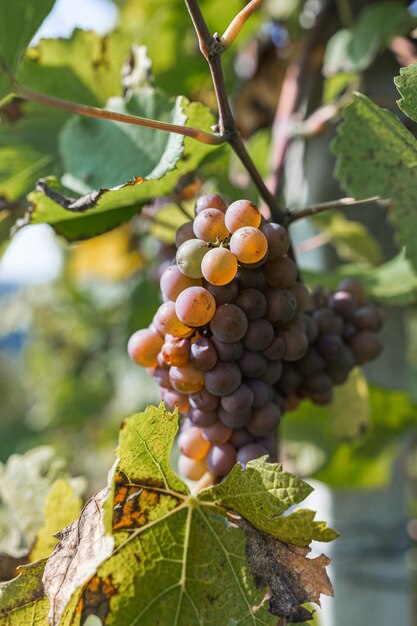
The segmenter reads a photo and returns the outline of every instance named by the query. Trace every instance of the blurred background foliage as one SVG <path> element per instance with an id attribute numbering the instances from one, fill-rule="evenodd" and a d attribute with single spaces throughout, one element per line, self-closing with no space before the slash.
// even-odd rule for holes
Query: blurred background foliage
<path id="1" fill-rule="evenodd" d="M 145 197 L 129 206 L 122 225 L 96 238 L 93 213 L 83 223 L 87 240 L 70 244 L 48 233 L 48 243 L 59 257 L 52 281 L 42 277 L 33 284 L 18 285 L 6 270 L 17 260 L 29 269 L 39 252 L 37 241 L 16 245 L 35 226 L 21 227 L 25 221 L 52 223 L 58 233 L 64 232 L 41 202 L 33 214 L 25 212 L 28 194 L 41 176 L 54 175 L 72 192 L 87 190 L 92 177 L 101 177 L 105 161 L 110 171 L 124 155 L 126 136 L 102 136 L 85 120 L 14 99 L 0 107 L 0 238 L 4 253 L 1 266 L 0 369 L 0 460 L 45 443 L 52 444 L 74 469 L 90 478 L 90 490 L 101 485 L 112 458 L 121 418 L 158 400 L 156 387 L 147 373 L 130 363 L 124 351 L 130 333 L 150 322 L 160 300 L 157 282 L 159 269 L 171 258 L 175 230 L 192 212 L 196 193 L 219 190 L 231 201 L 242 196 L 257 200 L 256 192 L 239 163 L 224 146 L 213 151 L 193 145 L 195 164 L 190 169 L 185 158 L 171 178 L 169 193 L 161 183 L 159 195 L 151 203 Z M 392 228 L 385 223 L 386 208 L 374 205 L 321 215 L 292 230 L 305 278 L 310 285 L 334 286 L 342 276 L 356 276 L 363 280 L 369 294 L 386 307 L 385 356 L 339 391 L 334 406 L 324 409 L 306 404 L 285 418 L 286 460 L 295 469 L 339 487 L 381 487 L 389 482 L 392 465 L 405 438 L 416 429 L 415 380 L 417 370 L 416 315 L 417 276 L 393 239 Z M 156 106 L 166 115 L 178 93 L 214 109 L 215 104 L 208 71 L 182 0 L 118 0 L 111 8 L 115 27 L 103 34 L 77 29 L 62 38 L 37 38 L 25 57 L 17 75 L 22 84 L 40 91 L 87 104 L 104 107 L 110 98 L 126 98 L 131 92 L 152 93 L 158 104 L 144 96 L 141 106 Z M 323 7 L 320 0 L 267 0 L 246 26 L 235 47 L 225 57 L 225 73 L 240 128 L 261 174 L 268 175 L 273 123 L 283 78 Z M 305 115 L 336 99 L 360 79 L 362 88 L 394 111 L 396 104 L 392 80 L 401 62 L 388 48 L 389 36 L 407 34 L 416 24 L 405 3 L 380 2 L 380 13 L 370 15 L 356 2 L 359 25 L 349 31 L 355 54 L 348 55 L 337 9 L 330 13 L 310 63 L 320 70 L 307 76 L 300 105 Z M 302 127 L 288 154 L 281 193 L 284 204 L 292 206 L 338 198 L 343 194 L 332 177 L 334 160 L 328 150 L 338 112 L 306 138 Z M 202 0 L 201 6 L 212 30 L 222 32 L 243 4 L 240 0 Z M 133 175 L 144 175 L 145 160 L 139 145 L 129 145 Z M 89 175 L 82 171 L 84 148 L 93 136 L 94 150 L 88 156 Z M 209 125 L 210 114 L 199 108 L 193 114 Z M 379 29 L 388 14 L 392 16 L 389 33 Z M 107 14 L 111 3 L 102 1 L 94 10 Z M 11 228 L 19 231 L 8 249 Z M 164 145 L 156 144 L 152 149 L 164 151 Z M 361 411 L 352 410 L 359 399 Z M 415 455 L 408 463 L 414 469 Z"/>

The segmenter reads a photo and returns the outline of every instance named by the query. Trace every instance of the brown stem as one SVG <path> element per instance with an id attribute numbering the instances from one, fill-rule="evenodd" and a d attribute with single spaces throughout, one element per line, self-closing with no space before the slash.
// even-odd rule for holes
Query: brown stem
<path id="1" fill-rule="evenodd" d="M 92 117 L 126 123 L 155 129 L 178 134 L 189 137 L 206 144 L 215 145 L 219 145 L 225 141 L 220 135 L 209 133 L 195 128 L 173 124 L 132 115 L 109 111 L 95 107 L 76 103 L 58 98 L 32 90 L 19 84 L 15 83 L 14 90 L 17 95 L 27 100 L 66 111 Z"/>
<path id="2" fill-rule="evenodd" d="M 382 200 L 381 196 L 372 196 L 364 199 L 357 199 L 349 197 L 342 198 L 338 200 L 330 201 L 297 209 L 299 208 L 288 210 L 287 215 L 286 224 L 289 225 L 300 219 L 310 217 L 329 210 L 340 208 L 344 208 Z"/>
<path id="3" fill-rule="evenodd" d="M 266 185 L 247 151 L 245 146 L 238 132 L 227 94 L 221 61 L 221 55 L 223 48 L 219 35 L 211 36 L 197 0 L 184 0 L 194 25 L 199 42 L 200 48 L 209 65 L 219 111 L 219 124 L 220 136 L 229 143 L 233 150 L 245 167 L 264 201 L 270 209 L 272 215 L 279 221 L 284 217 L 277 200 Z"/>
<path id="4" fill-rule="evenodd" d="M 272 148 L 270 157 L 272 174 L 268 183 L 270 189 L 277 198 L 280 194 L 285 160 L 288 149 L 293 136 L 292 130 L 293 122 L 299 103 L 302 89 L 312 56 L 312 52 L 316 45 L 318 37 L 330 7 L 328 3 L 317 19 L 315 24 L 309 33 L 295 58 L 286 71 L 280 94 L 272 132 Z"/>
<path id="5" fill-rule="evenodd" d="M 257 8 L 261 5 L 263 0 L 251 0 L 236 16 L 232 21 L 220 39 L 222 45 L 224 49 L 228 48 L 234 42 L 248 19 Z"/>
<path id="6" fill-rule="evenodd" d="M 195 494 L 199 493 L 202 489 L 208 488 L 214 484 L 216 480 L 216 476 L 208 470 L 196 484 L 193 488 L 192 493 Z"/>

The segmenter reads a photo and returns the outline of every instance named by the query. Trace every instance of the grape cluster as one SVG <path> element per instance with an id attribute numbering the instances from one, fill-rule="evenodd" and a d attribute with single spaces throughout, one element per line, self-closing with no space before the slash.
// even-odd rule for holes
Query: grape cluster
<path id="1" fill-rule="evenodd" d="M 280 404 L 289 409 L 296 407 L 300 399 L 307 398 L 320 405 L 332 402 L 333 386 L 344 383 L 352 369 L 378 357 L 382 350 L 382 342 L 378 334 L 382 326 L 383 321 L 381 313 L 375 305 L 367 301 L 361 283 L 352 279 L 343 280 L 335 292 L 327 292 L 319 288 L 312 294 L 310 307 L 304 317 L 306 331 L 309 342 L 309 347 L 305 355 L 294 364 L 285 364 L 282 375 L 276 387 Z"/>
<path id="2" fill-rule="evenodd" d="M 150 368 L 161 389 L 162 398 L 169 408 L 177 407 L 184 416 L 179 442 L 181 454 L 180 469 L 189 478 L 198 479 L 208 468 L 219 477 L 226 475 L 237 461 L 244 465 L 247 461 L 265 454 L 274 455 L 275 444 L 274 435 L 283 413 L 274 401 L 274 385 L 280 379 L 284 362 L 300 359 L 309 347 L 307 337 L 298 316 L 308 301 L 308 292 L 297 280 L 297 267 L 288 256 L 289 238 L 286 229 L 277 224 L 264 223 L 257 207 L 248 200 L 239 200 L 229 206 L 217 194 L 208 194 L 197 200 L 194 220 L 183 225 L 176 233 L 176 262 L 165 269 L 159 281 L 164 301 L 157 311 L 150 328 L 137 331 L 130 339 L 128 348 L 131 358 L 140 365 Z"/>
<path id="3" fill-rule="evenodd" d="M 180 227 L 176 234 L 176 260 L 161 273 L 160 284 L 163 300 L 149 328 L 136 331 L 129 340 L 128 351 L 134 362 L 148 368 L 160 386 L 162 399 L 170 409 L 177 407 L 183 417 L 179 439 L 181 474 L 197 481 L 208 469 L 219 478 L 227 475 L 237 461 L 244 467 L 249 460 L 265 455 L 275 456 L 275 433 L 284 411 L 293 409 L 301 398 L 308 397 L 319 405 L 331 400 L 333 385 L 343 382 L 354 365 L 376 357 L 381 347 L 377 335 L 381 322 L 378 310 L 366 302 L 360 285 L 353 281 L 342 285 L 334 295 L 319 290 L 312 295 L 298 279 L 297 266 L 288 255 L 290 242 L 287 230 L 279 224 L 265 222 L 256 206 L 248 200 L 239 200 L 229 205 L 218 194 L 206 194 L 197 200 L 194 219 Z"/>

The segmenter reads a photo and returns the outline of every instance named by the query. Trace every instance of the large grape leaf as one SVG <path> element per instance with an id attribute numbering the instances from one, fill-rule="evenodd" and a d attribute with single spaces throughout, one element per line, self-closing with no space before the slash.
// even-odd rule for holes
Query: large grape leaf
<path id="1" fill-rule="evenodd" d="M 55 4 L 55 0 L 37 0 L 36 3 L 32 0 L 18 0 L 11 2 L 8 0 L 0 0 L 0 13 L 1 17 L 0 24 L 0 100 L 10 88 L 9 77 L 5 74 L 5 70 L 12 75 L 16 73 L 21 57 L 23 53 L 38 29 Z"/>
<path id="2" fill-rule="evenodd" d="M 311 489 L 295 477 L 281 476 L 281 468 L 262 459 L 251 463 L 248 477 L 242 470 L 232 476 L 228 486 L 214 488 L 193 494 L 174 472 L 170 463 L 171 449 L 178 426 L 178 415 L 167 412 L 162 405 L 127 419 L 122 424 L 117 462 L 111 474 L 108 494 L 104 491 L 86 505 L 79 521 L 62 532 L 60 542 L 45 566 L 43 581 L 51 608 L 49 616 L 51 626 L 76 626 L 84 623 L 89 616 L 96 615 L 107 625 L 130 626 L 135 623 L 145 626 L 168 624 L 180 626 L 218 626 L 227 617 L 229 624 L 275 626 L 277 616 L 310 618 L 312 614 L 299 607 L 302 602 L 319 601 L 320 593 L 333 593 L 326 573 L 327 557 L 307 559 L 308 548 L 296 547 L 309 544 L 314 512 L 302 512 L 283 524 L 287 538 L 298 538 L 297 545 L 286 545 L 264 529 L 275 522 L 275 517 L 308 493 Z M 246 563 L 246 542 L 252 546 L 257 542 L 273 565 L 266 579 L 260 580 L 257 570 L 259 563 L 252 548 L 250 563 Z M 238 500 L 247 501 L 250 521 L 244 519 L 245 505 L 235 505 Z M 275 615 L 270 613 L 264 598 L 268 587 L 271 591 L 270 606 Z M 271 485 L 283 485 L 291 481 L 295 488 L 272 489 Z M 320 538 L 327 541 L 335 537 L 335 533 L 322 532 Z M 263 500 L 267 503 L 258 514 L 253 504 Z"/>
<path id="3" fill-rule="evenodd" d="M 70 38 L 43 39 L 35 46 L 28 49 L 19 67 L 17 78 L 20 83 L 35 90 L 75 102 L 96 106 L 104 106 L 109 98 L 122 95 L 122 66 L 128 56 L 131 40 L 116 32 L 103 36 L 91 31 L 75 29 Z"/>
<path id="4" fill-rule="evenodd" d="M 52 110 L 46 110 L 37 106 L 31 105 L 25 107 L 25 115 L 16 122 L 0 124 L 0 196 L 9 201 L 14 201 L 24 197 L 26 193 L 32 190 L 38 179 L 49 174 L 61 174 L 61 169 L 58 152 L 58 133 L 68 115 Z"/>
<path id="5" fill-rule="evenodd" d="M 196 169 L 201 162 L 215 147 L 199 143 L 189 138 L 172 139 L 164 132 L 165 139 L 160 139 L 162 131 L 153 131 L 153 141 L 147 143 L 147 150 L 152 157 L 153 150 L 159 150 L 159 156 L 166 159 L 157 166 L 156 172 L 157 178 L 142 178 L 150 172 L 143 171 L 140 159 L 143 154 L 142 150 L 137 152 L 137 160 L 129 165 L 129 174 L 135 169 L 135 178 L 119 187 L 101 190 L 96 197 L 83 212 L 73 212 L 65 209 L 49 194 L 42 190 L 35 191 L 28 196 L 31 203 L 30 219 L 31 223 L 49 223 L 56 232 L 69 240 L 73 240 L 91 237 L 107 231 L 127 221 L 140 210 L 144 203 L 155 197 L 159 197 L 171 193 L 179 177 Z M 188 125 L 207 130 L 213 125 L 214 119 L 209 110 L 199 103 L 190 103 L 183 97 L 178 108 L 176 104 L 172 110 L 181 119 L 187 118 Z M 119 159 L 124 157 L 115 149 L 104 156 L 118 168 Z M 103 154 L 96 154 L 93 162 L 86 165 L 95 169 L 95 175 L 99 175 L 95 163 L 102 163 Z M 49 185 L 56 189 L 61 190 L 57 182 L 49 181 Z M 124 175 L 119 182 L 126 181 L 128 176 Z M 86 130 L 88 138 L 90 127 L 87 123 Z M 77 151 L 77 145 L 73 141 L 72 148 Z M 101 122 L 105 124 L 115 124 L 111 122 Z M 171 152 L 174 147 L 175 155 Z M 82 158 L 78 150 L 77 155 Z M 138 132 L 142 130 L 137 127 Z"/>
<path id="6" fill-rule="evenodd" d="M 406 246 L 406 255 L 417 269 L 417 239 L 414 234 L 417 215 L 417 206 L 415 201 L 417 165 L 417 142 L 413 136 L 393 113 L 379 107 L 363 94 L 356 94 L 353 100 L 343 109 L 343 121 L 338 128 L 338 136 L 331 146 L 337 157 L 335 175 L 350 195 L 360 198 L 376 195 L 391 199 L 390 219 L 395 227 L 399 243 Z"/>

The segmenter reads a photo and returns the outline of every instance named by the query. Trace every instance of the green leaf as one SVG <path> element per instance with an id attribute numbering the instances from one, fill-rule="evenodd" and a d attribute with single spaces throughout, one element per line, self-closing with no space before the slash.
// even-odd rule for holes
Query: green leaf
<path id="1" fill-rule="evenodd" d="M 328 43 L 325 54 L 323 72 L 326 77 L 341 72 L 361 72 L 368 68 L 382 48 L 386 47 L 392 37 L 396 35 L 408 34 L 417 24 L 417 19 L 408 12 L 406 3 L 390 0 L 376 3 L 363 9 L 352 29 L 342 29 L 335 33 Z"/>
<path id="2" fill-rule="evenodd" d="M 414 63 L 406 67 L 400 68 L 400 75 L 394 78 L 394 82 L 401 96 L 397 103 L 400 109 L 411 119 L 417 123 L 417 63 Z"/>
<path id="3" fill-rule="evenodd" d="M 262 460 L 251 464 L 247 474 L 235 469 L 225 497 L 220 487 L 193 495 L 172 469 L 170 463 L 171 449 L 178 426 L 178 414 L 167 412 L 162 405 L 125 420 L 121 429 L 117 463 L 110 477 L 109 496 L 104 492 L 86 505 L 79 521 L 64 531 L 60 542 L 46 565 L 43 579 L 46 593 L 51 602 L 50 626 L 77 626 L 91 615 L 98 615 L 107 626 L 120 626 L 165 624 L 218 626 L 226 615 L 230 623 L 274 626 L 276 619 L 262 602 L 267 584 L 271 585 L 286 615 L 294 614 L 300 602 L 317 601 L 321 592 L 329 594 L 332 590 L 324 569 L 329 560 L 323 556 L 315 560 L 305 559 L 309 549 L 286 546 L 257 527 L 257 520 L 253 519 L 252 524 L 239 517 L 245 532 L 227 523 L 225 508 L 230 506 L 235 520 L 239 499 L 250 500 L 249 515 L 255 518 L 254 503 L 264 501 L 265 525 L 272 525 L 271 518 L 312 489 L 294 477 L 283 474 L 278 466 Z M 256 589 L 246 562 L 245 533 L 248 540 L 271 543 L 267 553 L 274 565 L 260 589 Z M 283 526 L 282 535 L 304 541 L 296 517 Z M 308 536 L 330 538 L 321 525 L 314 526 L 312 513 L 306 526 Z M 308 570 L 311 587 L 305 587 L 302 581 Z M 286 568 L 285 585 L 276 573 Z M 291 573 L 300 582 L 298 587 L 292 587 Z M 251 570 L 256 566 L 256 556 L 252 555 Z M 308 514 L 298 517 L 304 525 Z M 276 492 L 270 486 L 283 484 Z M 270 515 L 265 501 L 270 503 Z M 296 569 L 292 572 L 292 558 Z M 115 545 L 109 554 L 111 542 Z"/>
<path id="4" fill-rule="evenodd" d="M 84 193 L 100 188 L 108 188 L 129 180 L 140 178 L 156 179 L 173 170 L 183 151 L 183 136 L 138 126 L 91 118 L 72 118 L 66 125 L 61 133 L 60 144 L 66 175 Z M 107 103 L 107 108 L 117 112 L 160 120 L 179 125 L 185 125 L 184 102 L 179 97 L 174 104 L 160 92 L 151 88 L 143 88 L 127 100 L 120 98 L 113 98 Z"/>
<path id="5" fill-rule="evenodd" d="M 341 258 L 349 261 L 376 264 L 383 262 L 383 255 L 379 243 L 366 226 L 360 222 L 348 219 L 341 212 L 331 211 L 333 212 L 315 217 L 315 221 L 319 226 L 320 230 L 329 238 L 329 242 L 334 246 L 338 254 Z"/>
<path id="6" fill-rule="evenodd" d="M 401 440 L 405 432 L 417 429 L 417 406 L 412 403 L 405 392 L 393 391 L 371 386 L 369 392 L 371 419 L 368 430 L 361 439 L 351 443 L 339 442 L 334 429 L 334 421 L 337 417 L 330 407 L 319 407 L 307 401 L 302 402 L 298 409 L 288 414 L 282 425 L 282 432 L 288 454 L 298 469 L 334 487 L 351 489 L 364 488 L 369 489 L 381 488 L 389 484 L 394 462 L 397 456 Z"/>
<path id="7" fill-rule="evenodd" d="M 338 128 L 338 136 L 331 147 L 338 158 L 335 175 L 349 194 L 359 199 L 375 195 L 392 199 L 392 207 L 390 211 L 390 218 L 397 230 L 398 241 L 406 247 L 406 254 L 416 269 L 417 265 L 417 241 L 414 232 L 417 215 L 417 208 L 415 200 L 415 185 L 417 170 L 417 142 L 413 136 L 391 112 L 380 108 L 364 95 L 357 93 L 352 102 L 343 109 L 343 121 Z"/>
<path id="8" fill-rule="evenodd" d="M 32 190 L 38 179 L 49 174 L 61 174 L 61 168 L 59 160 L 57 135 L 67 115 L 53 110 L 48 110 L 29 104 L 25 109 L 24 117 L 13 123 L 0 123 L 0 195 L 9 201 L 14 201 L 24 197 L 28 192 Z"/>
<path id="9" fill-rule="evenodd" d="M 36 542 L 31 552 L 30 559 L 34 561 L 48 557 L 51 553 L 57 542 L 55 535 L 63 528 L 71 523 L 79 517 L 82 509 L 82 500 L 80 496 L 80 491 L 85 485 L 75 483 L 69 480 L 61 478 L 56 481 L 52 486 L 46 497 L 44 508 L 44 522 L 37 535 Z"/>
<path id="10" fill-rule="evenodd" d="M 277 518 L 274 522 L 274 531 L 272 535 L 278 538 L 284 543 L 289 543 L 301 547 L 309 545 L 313 540 L 323 542 L 329 542 L 334 540 L 339 536 L 336 531 L 328 527 L 326 522 L 322 521 L 315 521 L 316 512 L 306 509 L 298 509 L 291 514 Z"/>
<path id="11" fill-rule="evenodd" d="M 69 240 L 92 237 L 107 231 L 131 219 L 140 209 L 150 199 L 171 193 L 179 177 L 196 169 L 201 162 L 216 147 L 196 142 L 192 138 L 181 139 L 184 147 L 182 155 L 173 169 L 165 173 L 161 178 L 137 180 L 103 192 L 90 208 L 82 213 L 76 213 L 65 210 L 57 203 L 40 191 L 36 191 L 30 194 L 29 199 L 32 204 L 32 210 L 30 214 L 30 223 L 46 223 L 51 225 L 58 234 L 62 235 Z M 214 122 L 214 118 L 207 108 L 198 103 L 190 103 L 184 98 L 181 104 L 181 108 L 188 121 L 188 125 L 209 131 Z M 167 162 L 174 163 L 167 150 Z M 161 147 L 161 140 L 156 139 L 156 145 Z M 137 177 L 146 174 L 137 170 Z M 163 131 L 154 131 L 156 135 Z M 55 182 L 55 187 L 60 188 Z M 100 154 L 96 157 L 101 159 Z"/>
<path id="12" fill-rule="evenodd" d="M 404 251 L 391 260 L 376 267 L 371 267 L 367 264 L 344 264 L 328 273 L 316 272 L 304 267 L 302 271 L 303 277 L 311 288 L 322 286 L 333 290 L 344 278 L 357 278 L 362 282 L 369 297 L 379 302 L 390 306 L 411 304 L 416 301 L 417 287 L 417 276 L 409 261 L 405 258 Z"/>
<path id="13" fill-rule="evenodd" d="M 45 564 L 44 560 L 32 564 L 21 567 L 21 571 L 20 575 L 9 582 L 0 584 L 0 620 L 2 626 L 46 626 L 49 606 L 48 600 L 44 597 L 42 581 L 42 576 Z"/>
<path id="14" fill-rule="evenodd" d="M 330 407 L 330 412 L 333 422 L 333 427 L 336 437 L 341 440 L 355 440 L 366 432 L 369 426 L 371 419 L 371 409 L 368 385 L 366 379 L 358 367 L 350 373 L 347 383 L 334 387 L 334 399 Z"/>
<path id="15" fill-rule="evenodd" d="M 293 505 L 305 499 L 313 490 L 307 483 L 289 473 L 282 471 L 281 465 L 268 463 L 264 458 L 248 462 L 246 471 L 237 463 L 226 479 L 221 484 L 202 492 L 201 497 L 202 501 L 215 502 L 218 506 L 237 511 L 254 525 L 261 529 L 270 532 L 270 526 L 273 518 L 280 515 Z"/>
<path id="16" fill-rule="evenodd" d="M 28 49 L 19 69 L 17 78 L 20 83 L 35 90 L 75 102 L 96 106 L 104 106 L 109 98 L 122 95 L 121 69 L 130 49 L 130 41 L 117 32 L 102 36 L 94 32 L 75 29 L 70 38 L 43 39 L 34 47 Z"/>
<path id="17" fill-rule="evenodd" d="M 315 513 L 311 511 L 297 511 L 286 518 L 281 515 L 291 506 L 303 500 L 313 491 L 308 484 L 291 474 L 283 472 L 280 465 L 269 463 L 263 458 L 248 462 L 245 472 L 238 463 L 227 478 L 220 484 L 201 493 L 200 500 L 214 502 L 217 506 L 236 511 L 258 529 L 268 533 L 283 542 L 299 546 L 308 546 L 314 538 L 319 541 L 331 541 L 338 536 L 332 529 L 328 529 L 325 522 L 314 522 Z"/>
<path id="18" fill-rule="evenodd" d="M 15 74 L 19 64 L 22 55 L 40 26 L 55 4 L 55 0 L 37 0 L 36 4 L 26 0 L 16 0 L 14 3 L 7 0 L 0 0 L 0 13 L 1 17 L 0 26 L 0 99 L 9 86 L 9 81 L 2 72 L 2 66 L 6 68 L 11 74 Z"/>

